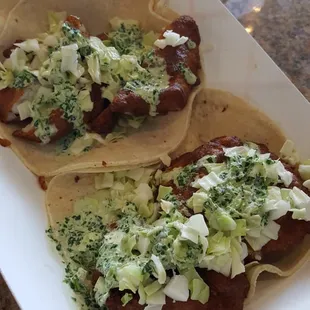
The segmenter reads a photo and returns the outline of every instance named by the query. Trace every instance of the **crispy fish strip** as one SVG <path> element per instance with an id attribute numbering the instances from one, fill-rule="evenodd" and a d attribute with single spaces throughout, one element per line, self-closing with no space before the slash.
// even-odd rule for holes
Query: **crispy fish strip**
<path id="1" fill-rule="evenodd" d="M 170 75 L 169 86 L 161 91 L 159 98 L 159 103 L 157 107 L 157 112 L 164 115 L 170 111 L 177 111 L 183 109 L 186 104 L 191 91 L 194 86 L 187 83 L 185 78 L 179 67 L 181 62 L 197 76 L 201 65 L 200 63 L 199 46 L 201 40 L 198 27 L 195 21 L 189 16 L 181 16 L 169 25 L 162 33 L 161 38 L 166 30 L 172 30 L 182 36 L 186 36 L 197 45 L 196 47 L 191 49 L 185 44 L 176 47 L 168 46 L 163 49 L 156 49 L 156 55 L 164 59 L 166 63 L 166 69 L 168 74 Z M 111 109 L 113 112 L 124 113 L 129 113 L 137 116 L 146 115 L 149 113 L 149 104 L 143 99 L 131 91 L 127 90 L 121 90 L 114 99 L 111 105 Z M 199 85 L 199 79 L 196 84 Z"/>

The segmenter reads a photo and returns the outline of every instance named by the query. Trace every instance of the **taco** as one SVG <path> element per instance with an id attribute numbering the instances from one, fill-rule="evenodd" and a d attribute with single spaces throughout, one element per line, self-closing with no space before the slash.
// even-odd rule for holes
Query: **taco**
<path id="1" fill-rule="evenodd" d="M 267 146 L 271 153 L 277 154 L 281 154 L 282 147 L 286 142 L 286 138 L 281 128 L 266 115 L 255 107 L 249 104 L 244 100 L 224 90 L 212 89 L 204 89 L 199 92 L 195 99 L 190 127 L 186 138 L 181 145 L 171 156 L 175 158 L 194 149 L 218 136 L 234 135 L 240 137 L 242 141 L 257 141 L 258 144 Z M 310 252 L 310 240 L 309 233 L 300 244 L 283 258 L 271 264 L 258 263 L 257 261 L 246 264 L 246 271 L 251 283 L 249 293 L 246 302 L 250 302 L 255 292 L 257 280 L 260 279 L 263 283 L 265 279 L 290 276 L 303 266 L 304 263 L 309 260 Z M 290 148 L 290 152 L 294 154 L 295 159 L 292 162 L 288 155 L 284 157 L 285 161 L 290 162 L 295 169 L 299 166 L 298 162 L 302 162 L 301 167 L 302 170 L 307 162 L 303 162 L 299 159 L 298 154 L 293 148 L 291 143 Z M 302 173 L 303 180 L 309 178 L 308 174 Z"/>
<path id="2" fill-rule="evenodd" d="M 203 267 L 197 268 L 204 258 L 204 253 L 208 245 L 208 228 L 202 215 L 185 216 L 169 202 L 159 203 L 165 192 L 158 191 L 157 176 L 153 168 L 137 168 L 133 170 L 110 172 L 99 174 L 69 174 L 56 176 L 50 183 L 46 200 L 51 227 L 47 233 L 56 243 L 56 248 L 61 254 L 66 264 L 66 272 L 65 281 L 76 293 L 74 297 L 83 309 L 94 309 L 107 307 L 109 309 L 176 309 L 241 309 L 249 289 L 249 283 L 243 269 L 240 269 L 244 245 L 236 240 L 234 246 L 238 251 L 233 259 L 236 264 L 227 267 L 225 274 Z"/>
<path id="3" fill-rule="evenodd" d="M 17 4 L 8 16 L 0 36 L 3 58 L 0 70 L 0 136 L 12 142 L 11 147 L 31 171 L 39 175 L 50 176 L 63 172 L 112 166 L 144 164 L 154 163 L 177 147 L 185 136 L 190 119 L 192 102 L 199 87 L 201 66 L 199 53 L 200 35 L 195 21 L 190 16 L 180 16 L 172 21 L 167 20 L 172 14 L 167 10 L 167 18 L 161 17 L 154 12 L 154 7 L 158 8 L 158 2 L 124 0 L 126 1 L 91 1 L 77 9 L 77 2 L 67 1 L 62 8 L 68 12 L 48 12 L 49 28 L 44 21 L 48 10 L 59 8 L 54 2 L 45 1 L 44 5 L 36 6 L 35 0 Z"/>
<path id="4" fill-rule="evenodd" d="M 105 305 L 110 309 L 148 309 L 154 305 L 168 309 L 183 307 L 187 309 L 243 309 L 244 300 L 253 296 L 258 277 L 263 270 L 287 277 L 304 263 L 309 255 L 310 212 L 309 181 L 301 181 L 310 178 L 308 162 L 298 165 L 298 157 L 291 142 L 286 142 L 281 151 L 282 159 L 270 152 L 264 144 L 245 142 L 234 136 L 224 136 L 215 139 L 173 160 L 170 166 L 159 169 L 146 168 L 97 174 L 70 174 L 56 177 L 51 181 L 46 200 L 51 226 L 49 233 L 67 263 L 66 282 L 81 296 L 100 306 Z"/>
<path id="5" fill-rule="evenodd" d="M 223 136 L 212 140 L 191 152 L 186 153 L 172 161 L 171 166 L 165 170 L 162 175 L 163 185 L 171 189 L 179 204 L 185 214 L 202 213 L 208 218 L 208 224 L 227 233 L 231 224 L 235 231 L 239 229 L 245 229 L 242 237 L 249 248 L 245 260 L 247 275 L 251 284 L 248 300 L 254 295 L 258 277 L 264 272 L 272 273 L 283 277 L 292 275 L 310 258 L 310 237 L 310 202 L 308 161 L 302 164 L 298 164 L 299 158 L 291 142 L 287 140 L 280 152 L 282 159 L 269 151 L 266 145 L 252 142 L 243 143 L 239 138 Z M 227 261 L 223 260 L 219 264 L 215 261 L 215 268 L 225 268 Z"/>

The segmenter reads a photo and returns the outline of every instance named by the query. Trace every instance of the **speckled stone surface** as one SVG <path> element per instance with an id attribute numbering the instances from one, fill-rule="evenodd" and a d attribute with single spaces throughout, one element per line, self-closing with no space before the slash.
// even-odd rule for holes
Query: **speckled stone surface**
<path id="1" fill-rule="evenodd" d="M 278 65 L 287 75 L 306 97 L 310 101 L 310 4 L 310 0 L 221 0 L 233 14 L 253 36 Z M 19 308 L 0 274 L 0 310 L 18 310 Z"/>
<path id="2" fill-rule="evenodd" d="M 18 310 L 20 309 L 14 299 L 14 298 L 10 292 L 4 280 L 0 273 L 0 310 Z"/>
<path id="3" fill-rule="evenodd" d="M 310 5 L 310 0 L 222 0 L 233 14 L 253 36 L 263 48 L 305 96 L 310 102 Z"/>

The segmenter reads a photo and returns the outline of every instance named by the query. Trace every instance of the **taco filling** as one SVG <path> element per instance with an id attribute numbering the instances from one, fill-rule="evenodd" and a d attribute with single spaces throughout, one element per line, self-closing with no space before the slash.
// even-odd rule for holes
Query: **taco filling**
<path id="1" fill-rule="evenodd" d="M 138 128 L 147 116 L 153 116 L 183 109 L 194 86 L 199 84 L 198 72 L 200 68 L 199 48 L 200 40 L 199 30 L 194 20 L 188 16 L 181 16 L 165 28 L 162 33 L 144 32 L 138 21 L 113 18 L 110 22 L 111 28 L 109 32 L 94 36 L 90 35 L 78 17 L 61 13 L 49 13 L 49 29 L 35 38 L 23 41 L 18 40 L 2 54 L 6 58 L 0 66 L 0 121 L 7 123 L 20 124 L 20 129 L 13 131 L 13 136 L 30 141 L 45 144 L 60 140 L 64 150 L 68 149 L 74 140 L 72 153 L 78 153 L 88 149 L 96 142 L 102 142 L 100 135 L 105 135 L 115 131 L 120 135 L 129 127 Z"/>
<path id="2" fill-rule="evenodd" d="M 56 247 L 67 263 L 65 280 L 76 293 L 76 300 L 88 309 L 176 309 L 184 307 L 188 309 L 242 309 L 250 286 L 245 274 L 245 264 L 254 260 L 264 263 L 273 262 L 282 259 L 299 244 L 310 230 L 310 199 L 308 190 L 310 175 L 309 161 L 299 165 L 297 155 L 288 141 L 281 150 L 282 160 L 269 151 L 265 145 L 248 142 L 244 143 L 236 137 L 220 137 L 172 161 L 171 166 L 160 170 L 145 168 L 86 176 L 94 184 L 92 193 L 75 200 L 73 214 L 54 224 L 47 232 L 56 243 Z M 47 204 L 53 224 L 53 200 Z"/>
<path id="3" fill-rule="evenodd" d="M 174 200 L 177 207 L 184 214 L 203 214 L 207 218 L 210 229 L 217 229 L 225 236 L 235 235 L 237 231 L 247 245 L 248 249 L 247 263 L 254 260 L 264 263 L 276 262 L 291 252 L 296 246 L 302 242 L 307 233 L 310 233 L 310 200 L 307 180 L 303 183 L 301 176 L 309 178 L 307 165 L 298 165 L 297 152 L 293 152 L 290 142 L 286 143 L 282 149 L 284 160 L 270 152 L 265 145 L 250 142 L 244 143 L 236 137 L 220 137 L 174 160 L 169 168 L 163 171 L 161 178 L 162 186 L 170 192 L 167 200 Z M 208 264 L 220 269 L 226 267 L 227 261 L 210 260 Z"/>
<path id="4" fill-rule="evenodd" d="M 210 244 L 210 240 L 217 238 L 215 231 L 210 233 L 205 219 L 201 214 L 185 216 L 167 200 L 160 199 L 165 193 L 157 189 L 153 169 L 138 169 L 130 171 L 101 174 L 95 177 L 95 192 L 75 201 L 74 208 L 74 215 L 66 218 L 48 231 L 49 236 L 57 243 L 56 247 L 67 263 L 65 280 L 76 293 L 76 299 L 87 309 L 123 309 L 153 309 L 153 307 L 160 309 L 176 309 L 186 304 L 187 309 L 205 309 L 207 305 L 213 309 L 242 309 L 249 287 L 248 281 L 244 273 L 243 259 L 247 256 L 246 246 L 238 236 L 230 238 L 220 245 Z M 231 264 L 226 266 L 225 270 L 216 272 L 206 267 L 204 261 L 208 259 L 206 250 L 211 247 L 217 251 L 217 255 L 224 253 L 230 258 Z"/>

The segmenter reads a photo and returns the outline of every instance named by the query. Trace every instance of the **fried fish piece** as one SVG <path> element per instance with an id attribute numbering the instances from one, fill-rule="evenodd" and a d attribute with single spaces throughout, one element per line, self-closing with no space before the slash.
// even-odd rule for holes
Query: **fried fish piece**
<path id="1" fill-rule="evenodd" d="M 90 112 L 84 112 L 84 122 L 88 125 L 91 130 L 99 134 L 105 134 L 110 133 L 115 125 L 117 118 L 116 114 L 111 112 L 110 104 L 107 99 L 102 98 L 101 93 L 101 89 L 102 85 L 97 84 L 93 82 L 91 92 L 91 99 L 94 104 L 93 110 Z"/>
<path id="2" fill-rule="evenodd" d="M 17 48 L 18 47 L 14 44 L 17 43 L 21 43 L 24 41 L 22 40 L 16 40 L 13 44 L 3 51 L 3 53 L 2 53 L 5 58 L 10 58 L 10 56 L 13 50 Z"/>
<path id="3" fill-rule="evenodd" d="M 91 93 L 90 91 L 91 100 L 93 103 L 93 107 L 92 111 L 88 112 L 84 112 L 84 116 L 83 119 L 85 124 L 88 124 L 95 120 L 105 108 L 106 107 L 104 99 L 101 96 L 101 85 L 94 83 L 93 83 L 91 87 Z"/>
<path id="4" fill-rule="evenodd" d="M 111 104 L 111 108 L 112 112 L 116 113 L 127 114 L 131 114 L 136 116 L 140 116 L 147 115 L 149 112 L 149 106 L 142 97 L 129 90 L 120 90 L 116 96 L 114 98 L 112 103 Z"/>
<path id="5" fill-rule="evenodd" d="M 302 220 L 295 220 L 292 218 L 292 214 L 288 213 L 276 221 L 281 227 L 279 231 L 278 238 L 277 240 L 270 240 L 261 250 L 259 254 L 261 257 L 261 261 L 265 263 L 272 263 L 278 261 L 294 250 L 297 245 L 301 244 L 306 235 L 310 232 L 310 223 Z"/>
<path id="6" fill-rule="evenodd" d="M 103 110 L 93 122 L 91 122 L 89 126 L 91 130 L 97 133 L 101 134 L 105 134 L 110 133 L 115 125 L 117 120 L 116 116 L 111 110 L 110 106 L 109 106 Z"/>
<path id="7" fill-rule="evenodd" d="M 232 279 L 214 271 L 209 271 L 205 269 L 198 269 L 197 271 L 210 288 L 210 296 L 209 301 L 205 304 L 190 299 L 186 302 L 174 301 L 167 297 L 166 302 L 162 309 L 165 310 L 176 310 L 180 309 L 193 310 L 242 310 L 244 302 L 249 290 L 249 284 L 248 280 L 244 274 L 240 274 Z M 145 308 L 145 305 L 139 305 L 139 298 L 137 294 L 133 294 L 133 299 L 125 306 L 122 305 L 121 298 L 127 292 L 121 292 L 114 288 L 111 292 L 110 296 L 107 300 L 106 305 L 109 310 L 119 310 L 123 309 L 128 310 L 141 310 Z"/>
<path id="8" fill-rule="evenodd" d="M 171 111 L 177 111 L 184 108 L 188 100 L 189 95 L 195 85 L 199 85 L 199 78 L 194 86 L 186 81 L 184 74 L 180 68 L 181 65 L 189 69 L 197 76 L 201 66 L 200 62 L 199 47 L 201 41 L 198 26 L 191 16 L 181 16 L 164 29 L 160 37 L 163 38 L 163 33 L 167 30 L 172 30 L 182 36 L 186 36 L 194 43 L 194 47 L 190 48 L 187 43 L 174 47 L 168 46 L 163 49 L 156 49 L 155 54 L 165 60 L 166 64 L 166 72 L 170 75 L 169 86 L 161 91 L 159 95 L 159 101 L 156 111 L 161 114 L 165 114 Z M 116 96 L 111 105 L 112 112 L 127 113 L 138 116 L 149 114 L 149 104 L 141 97 L 128 90 L 121 90 Z"/>
<path id="9" fill-rule="evenodd" d="M 24 94 L 24 90 L 23 89 L 11 88 L 6 88 L 1 90 L 0 91 L 0 121 L 7 123 L 17 119 L 16 115 L 12 112 L 13 107 L 23 95 Z"/>
<path id="10" fill-rule="evenodd" d="M 193 151 L 192 152 L 188 152 L 180 156 L 173 160 L 172 160 L 171 164 L 167 169 L 168 171 L 178 167 L 184 167 L 197 161 L 201 158 L 207 155 L 215 155 L 218 163 L 223 162 L 224 160 L 224 152 L 223 147 L 231 147 L 243 145 L 242 141 L 238 138 L 234 136 L 224 136 L 211 140 L 211 141 L 200 146 Z"/>
<path id="11" fill-rule="evenodd" d="M 52 111 L 49 117 L 49 123 L 53 125 L 57 128 L 57 132 L 51 137 L 51 141 L 55 141 L 65 136 L 70 133 L 73 129 L 73 125 L 65 119 L 62 117 L 63 113 L 62 109 L 57 109 Z M 31 125 L 29 125 L 25 127 L 26 128 L 16 130 L 13 132 L 13 136 L 25 139 L 31 141 L 39 143 L 41 143 L 41 141 L 35 134 L 36 129 Z"/>
<path id="12" fill-rule="evenodd" d="M 84 112 L 84 123 L 89 125 L 92 130 L 98 133 L 107 133 L 111 132 L 115 124 L 115 116 L 111 113 L 110 109 L 105 109 L 105 105 L 104 101 L 101 97 L 101 92 L 100 85 L 93 83 L 90 95 L 92 100 L 94 104 L 93 110 L 89 112 Z M 49 123 L 55 125 L 58 131 L 51 138 L 51 142 L 58 140 L 68 134 L 73 130 L 73 126 L 70 122 L 63 118 L 63 111 L 60 109 L 56 109 L 51 112 L 49 119 Z M 21 138 L 27 140 L 39 143 L 42 141 L 35 135 L 35 128 L 32 126 L 26 126 L 25 128 L 17 130 L 13 132 L 13 136 Z M 1 104 L 0 106 L 0 116 L 1 114 Z M 11 105 L 6 105 L 8 109 Z"/>
<path id="13" fill-rule="evenodd" d="M 30 141 L 38 143 L 41 143 L 41 141 L 35 134 L 36 129 L 30 124 L 25 127 L 24 128 L 15 130 L 12 134 L 15 138 L 16 137 Z"/>

